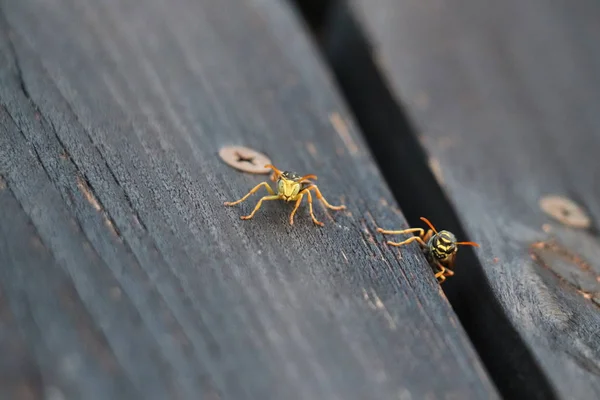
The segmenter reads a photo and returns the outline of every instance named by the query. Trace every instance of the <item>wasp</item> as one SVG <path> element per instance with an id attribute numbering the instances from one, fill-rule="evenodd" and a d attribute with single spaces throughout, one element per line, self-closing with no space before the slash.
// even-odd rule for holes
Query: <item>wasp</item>
<path id="1" fill-rule="evenodd" d="M 258 202 L 253 211 L 248 215 L 240 217 L 244 220 L 251 219 L 262 205 L 263 201 L 278 200 L 282 200 L 286 202 L 295 202 L 295 206 L 289 218 L 290 225 L 294 224 L 294 216 L 298 209 L 305 195 L 308 202 L 310 214 L 313 221 L 316 225 L 323 226 L 322 222 L 318 221 L 313 212 L 313 208 L 312 204 L 313 200 L 311 192 L 312 190 L 319 201 L 326 207 L 333 210 L 342 210 L 346 208 L 344 205 L 334 206 L 327 202 L 318 187 L 314 184 L 313 180 L 317 180 L 317 176 L 313 174 L 301 176 L 293 172 L 285 171 L 281 171 L 270 164 L 264 166 L 272 170 L 271 181 L 276 182 L 277 192 L 272 189 L 267 182 L 262 182 L 256 186 L 242 198 L 233 202 L 225 202 L 224 205 L 231 206 L 241 203 L 264 186 L 270 195 L 262 197 Z"/>
<path id="2" fill-rule="evenodd" d="M 397 231 L 385 230 L 377 227 L 377 231 L 384 234 L 400 234 L 417 233 L 417 236 L 413 236 L 401 242 L 396 242 L 388 241 L 387 244 L 398 247 L 416 241 L 419 243 L 429 263 L 434 270 L 436 278 L 440 284 L 445 281 L 447 277 L 454 275 L 454 268 L 455 260 L 458 249 L 458 245 L 466 245 L 479 247 L 479 244 L 472 242 L 458 242 L 455 235 L 447 230 L 437 231 L 430 221 L 423 217 L 419 218 L 426 223 L 430 229 L 426 231 L 421 228 L 413 228 Z"/>

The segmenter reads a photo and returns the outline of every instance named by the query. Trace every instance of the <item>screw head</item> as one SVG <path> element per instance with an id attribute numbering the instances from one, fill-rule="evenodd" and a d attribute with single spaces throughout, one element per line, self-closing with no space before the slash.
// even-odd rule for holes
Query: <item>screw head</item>
<path id="1" fill-rule="evenodd" d="M 271 170 L 263 167 L 266 165 L 271 164 L 271 160 L 265 155 L 247 147 L 239 146 L 226 146 L 220 149 L 219 154 L 220 158 L 228 165 L 238 170 L 255 174 L 268 174 Z"/>
<path id="2" fill-rule="evenodd" d="M 576 228 L 588 228 L 592 225 L 590 219 L 583 210 L 583 209 L 571 200 L 567 198 L 559 196 L 546 196 L 541 199 L 539 204 L 543 211 L 552 217 L 565 225 Z"/>

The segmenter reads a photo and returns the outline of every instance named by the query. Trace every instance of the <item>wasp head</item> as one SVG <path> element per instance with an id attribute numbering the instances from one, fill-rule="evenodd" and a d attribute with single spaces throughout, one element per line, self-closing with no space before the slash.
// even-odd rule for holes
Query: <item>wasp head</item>
<path id="1" fill-rule="evenodd" d="M 283 200 L 287 201 L 291 201 L 295 200 L 302 186 L 301 179 L 303 178 L 292 172 L 284 171 L 279 177 L 277 184 L 278 194 Z"/>
<path id="2" fill-rule="evenodd" d="M 446 230 L 442 230 L 432 236 L 428 244 L 429 250 L 431 254 L 434 258 L 442 263 L 449 261 L 456 254 L 457 250 L 457 240 L 454 234 Z"/>
<path id="3" fill-rule="evenodd" d="M 452 268 L 457 251 L 457 245 L 465 245 L 479 247 L 479 244 L 472 242 L 458 242 L 454 234 L 446 230 L 437 231 L 430 221 L 423 217 L 421 218 L 431 229 L 434 233 L 430 238 L 427 244 L 427 250 L 429 255 L 436 261 L 448 268 Z"/>

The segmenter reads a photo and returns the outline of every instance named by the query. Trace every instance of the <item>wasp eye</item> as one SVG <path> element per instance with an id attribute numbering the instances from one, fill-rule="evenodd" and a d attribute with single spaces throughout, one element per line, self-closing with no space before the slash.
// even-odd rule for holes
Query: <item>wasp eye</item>
<path id="1" fill-rule="evenodd" d="M 284 193 L 284 185 L 285 187 L 283 180 L 279 179 L 281 180 L 278 180 L 278 191 L 282 193 L 283 191 Z"/>
<path id="2" fill-rule="evenodd" d="M 300 190 L 301 186 L 300 184 L 296 184 L 295 186 L 294 184 L 294 187 L 292 195 L 294 196 L 298 194 Z"/>

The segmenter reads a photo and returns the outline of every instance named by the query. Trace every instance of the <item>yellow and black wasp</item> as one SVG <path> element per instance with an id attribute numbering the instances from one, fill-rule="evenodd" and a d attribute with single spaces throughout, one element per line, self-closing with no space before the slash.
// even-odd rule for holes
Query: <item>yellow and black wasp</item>
<path id="1" fill-rule="evenodd" d="M 312 190 L 319 201 L 326 207 L 333 210 L 342 210 L 346 208 L 344 205 L 334 206 L 328 203 L 321 193 L 318 187 L 311 181 L 317 179 L 316 175 L 309 175 L 301 176 L 295 173 L 287 171 L 281 171 L 269 164 L 264 167 L 274 170 L 270 180 L 277 182 L 277 193 L 272 189 L 267 182 L 263 182 L 254 187 L 252 190 L 239 200 L 232 202 L 225 202 L 225 206 L 232 206 L 241 203 L 263 186 L 268 191 L 270 195 L 262 197 L 258 202 L 250 215 L 240 217 L 245 220 L 251 219 L 261 206 L 263 201 L 267 200 L 282 200 L 286 202 L 295 202 L 295 206 L 289 217 L 290 224 L 293 225 L 294 221 L 294 216 L 301 203 L 302 199 L 306 196 L 308 202 L 310 215 L 313 221 L 316 225 L 323 226 L 323 223 L 317 220 L 313 213 L 312 198 Z"/>
<path id="2" fill-rule="evenodd" d="M 479 247 L 479 244 L 472 242 L 458 242 L 455 235 L 447 230 L 437 231 L 430 221 L 423 217 L 420 218 L 431 228 L 426 232 L 421 228 L 411 228 L 397 231 L 385 230 L 377 227 L 377 231 L 384 234 L 400 234 L 417 233 L 417 236 L 413 236 L 401 242 L 396 242 L 388 241 L 387 244 L 398 247 L 416 241 L 419 243 L 440 284 L 448 277 L 454 275 L 454 267 L 456 256 L 458 249 L 458 245 L 466 245 Z"/>

